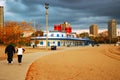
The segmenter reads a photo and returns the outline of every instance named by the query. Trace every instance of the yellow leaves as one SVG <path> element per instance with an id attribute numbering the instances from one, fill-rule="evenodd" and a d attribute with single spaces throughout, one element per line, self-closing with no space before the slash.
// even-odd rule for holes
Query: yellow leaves
<path id="1" fill-rule="evenodd" d="M 25 30 L 30 31 L 34 31 L 34 30 L 31 25 L 30 23 L 25 22 L 21 22 L 7 21 L 6 23 L 5 21 L 5 26 L 1 29 L 0 30 L 0 42 L 1 40 L 4 44 L 8 44 L 11 43 L 11 42 L 16 44 L 21 42 L 21 34 L 23 36 L 24 35 L 24 31 L 27 31 Z"/>

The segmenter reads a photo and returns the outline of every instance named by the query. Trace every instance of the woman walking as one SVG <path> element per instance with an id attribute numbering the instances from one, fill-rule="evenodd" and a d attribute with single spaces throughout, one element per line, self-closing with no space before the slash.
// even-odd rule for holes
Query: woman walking
<path id="1" fill-rule="evenodd" d="M 21 45 L 19 45 L 17 51 L 18 59 L 18 63 L 21 64 L 22 62 L 22 55 L 25 51 L 26 50 L 22 48 Z"/>

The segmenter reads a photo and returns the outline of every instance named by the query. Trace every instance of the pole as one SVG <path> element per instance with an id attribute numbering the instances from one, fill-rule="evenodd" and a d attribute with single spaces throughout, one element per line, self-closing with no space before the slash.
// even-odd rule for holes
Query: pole
<path id="1" fill-rule="evenodd" d="M 48 50 L 48 7 L 49 9 L 48 5 L 50 4 L 46 3 L 45 2 L 46 14 L 46 50 Z"/>

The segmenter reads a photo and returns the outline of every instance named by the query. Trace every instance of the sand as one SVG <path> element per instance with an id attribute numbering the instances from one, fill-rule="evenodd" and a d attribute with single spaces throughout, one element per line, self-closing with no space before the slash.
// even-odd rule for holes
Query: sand
<path id="1" fill-rule="evenodd" d="M 93 47 L 78 47 L 69 49 L 61 52 L 57 52 L 57 53 L 40 58 L 33 62 L 29 69 L 27 74 L 26 75 L 26 80 L 120 80 L 120 48 L 112 45 L 102 45 L 98 47 L 97 46 Z"/>
<path id="2" fill-rule="evenodd" d="M 111 45 L 100 45 L 98 48 L 97 46 L 93 47 L 89 46 L 85 47 L 64 47 L 68 49 L 65 49 L 61 48 L 55 51 L 52 51 L 55 54 L 48 55 L 40 58 L 34 61 L 29 68 L 27 73 L 26 74 L 26 79 L 24 80 L 120 80 L 120 47 Z M 33 56 L 35 52 L 43 52 L 50 51 L 52 50 L 45 50 L 45 48 L 38 48 L 24 47 L 26 51 L 24 54 L 26 55 L 29 54 L 33 54 Z M 2 60 L 6 59 L 6 55 L 4 53 L 5 46 L 0 46 L 0 60 Z M 59 50 L 64 49 L 61 51 Z M 16 57 L 15 55 L 14 57 Z"/>

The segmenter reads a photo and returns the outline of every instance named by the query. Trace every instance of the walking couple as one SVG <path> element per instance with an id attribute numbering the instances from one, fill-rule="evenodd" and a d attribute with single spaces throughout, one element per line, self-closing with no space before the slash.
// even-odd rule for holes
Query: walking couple
<path id="1" fill-rule="evenodd" d="M 5 48 L 5 52 L 7 55 L 7 59 L 8 63 L 13 63 L 13 55 L 17 52 L 18 59 L 18 63 L 21 64 L 22 62 L 22 54 L 24 53 L 25 49 L 22 48 L 21 45 L 18 45 L 18 47 L 16 51 L 14 45 L 10 44 Z"/>

